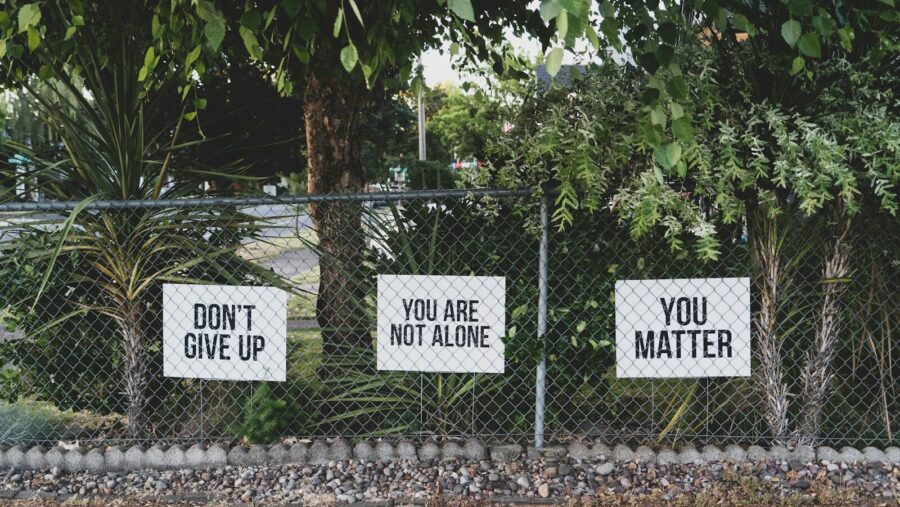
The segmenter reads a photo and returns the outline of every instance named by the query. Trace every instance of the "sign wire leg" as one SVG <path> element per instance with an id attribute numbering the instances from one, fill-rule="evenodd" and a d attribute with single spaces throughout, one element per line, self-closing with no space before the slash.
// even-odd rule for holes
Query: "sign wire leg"
<path id="1" fill-rule="evenodd" d="M 534 439 L 536 448 L 542 448 L 544 443 L 545 388 L 546 378 L 546 349 L 545 339 L 547 323 L 547 295 L 549 223 L 547 199 L 546 195 L 542 195 L 540 203 L 541 235 L 539 250 L 539 273 L 538 286 L 539 290 L 537 335 L 542 347 L 541 357 L 537 367 L 536 376 L 535 435 Z"/>

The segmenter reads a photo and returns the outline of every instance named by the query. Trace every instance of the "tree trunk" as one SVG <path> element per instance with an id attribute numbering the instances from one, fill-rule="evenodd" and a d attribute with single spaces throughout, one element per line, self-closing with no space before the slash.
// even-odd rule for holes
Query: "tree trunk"
<path id="1" fill-rule="evenodd" d="M 816 446 L 823 409 L 833 375 L 832 366 L 835 350 L 842 325 L 839 317 L 841 298 L 846 286 L 844 281 L 849 275 L 849 218 L 840 198 L 834 205 L 834 229 L 833 242 L 826 258 L 823 273 L 823 291 L 821 308 L 813 346 L 808 352 L 801 378 L 801 392 L 802 408 L 797 430 L 798 444 Z"/>
<path id="2" fill-rule="evenodd" d="M 788 394 L 783 372 L 781 343 L 777 333 L 778 292 L 784 275 L 779 248 L 781 241 L 777 217 L 770 216 L 765 208 L 760 208 L 752 215 L 749 230 L 750 247 L 760 299 L 760 307 L 754 322 L 757 334 L 759 366 L 758 373 L 758 381 L 764 405 L 764 416 L 775 443 L 784 444 L 788 433 Z"/>
<path id="3" fill-rule="evenodd" d="M 146 436 L 147 416 L 146 417 L 147 358 L 143 336 L 142 315 L 139 302 L 130 301 L 123 304 L 120 326 L 123 339 L 124 365 L 125 371 L 125 388 L 129 403 L 128 410 L 128 430 L 131 438 L 142 438 Z"/>
<path id="4" fill-rule="evenodd" d="M 311 205 L 311 213 L 318 234 L 320 279 L 316 311 L 318 323 L 321 329 L 326 363 L 336 364 L 354 350 L 371 345 L 366 318 L 362 274 L 360 270 L 365 242 L 361 221 L 362 203 L 333 201 Z M 362 143 L 359 133 L 359 116 L 366 89 L 355 78 L 333 71 L 338 59 L 330 52 L 323 49 L 317 53 L 310 65 L 313 70 L 309 75 L 304 97 L 304 115 L 308 156 L 308 190 L 310 194 L 358 192 L 362 190 L 364 178 L 361 161 Z M 323 370 L 326 374 L 334 369 L 326 366 Z"/>

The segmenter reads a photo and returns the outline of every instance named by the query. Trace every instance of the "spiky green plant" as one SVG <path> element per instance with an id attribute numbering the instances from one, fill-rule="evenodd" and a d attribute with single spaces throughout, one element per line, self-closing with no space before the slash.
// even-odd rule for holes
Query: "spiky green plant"
<path id="1" fill-rule="evenodd" d="M 158 313 L 160 287 L 164 282 L 251 284 L 280 284 L 275 275 L 236 255 L 241 239 L 257 234 L 257 219 L 232 208 L 153 206 L 124 208 L 105 206 L 97 201 L 174 199 L 201 194 L 204 182 L 242 179 L 238 164 L 212 169 L 179 154 L 199 141 L 183 141 L 182 115 L 171 125 L 164 116 L 180 98 L 175 92 L 174 70 L 150 77 L 158 80 L 159 86 L 146 87 L 138 76 L 143 62 L 136 43 L 124 39 L 114 54 L 103 58 L 89 45 L 82 45 L 72 57 L 42 72 L 49 86 L 21 83 L 34 102 L 39 116 L 59 142 L 56 149 L 39 153 L 27 146 L 8 141 L 2 144 L 7 156 L 19 155 L 28 159 L 27 171 L 6 166 L 3 170 L 8 180 L 37 187 L 51 200 L 76 201 L 80 204 L 53 217 L 27 226 L 0 248 L 24 252 L 32 264 L 44 267 L 33 290 L 18 295 L 10 304 L 32 336 L 63 326 L 70 317 L 96 312 L 115 322 L 121 345 L 120 365 L 128 404 L 128 430 L 132 437 L 146 436 L 148 428 L 148 368 L 158 335 L 151 323 L 151 315 Z M 50 320 L 41 318 L 50 294 L 66 296 L 70 311 Z M 14 199 L 15 184 L 6 190 L 5 200 Z M 17 256 L 1 255 L 0 262 L 13 261 Z"/>

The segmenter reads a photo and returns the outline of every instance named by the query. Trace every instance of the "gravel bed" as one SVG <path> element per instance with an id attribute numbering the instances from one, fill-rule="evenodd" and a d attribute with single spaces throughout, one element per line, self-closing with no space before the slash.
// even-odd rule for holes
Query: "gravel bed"
<path id="1" fill-rule="evenodd" d="M 744 491 L 738 501 L 759 493 L 763 504 L 775 499 L 826 498 L 836 493 L 840 499 L 865 498 L 879 504 L 897 505 L 900 500 L 900 466 L 880 462 L 850 465 L 842 463 L 792 461 L 788 462 L 761 461 L 753 463 L 716 462 L 703 465 L 692 464 L 664 465 L 564 459 L 522 459 L 507 462 L 475 461 L 422 462 L 340 461 L 318 466 L 294 465 L 239 467 L 228 466 L 204 470 L 145 471 L 125 473 L 67 473 L 54 469 L 38 472 L 9 470 L 0 480 L 0 498 L 12 499 L 14 493 L 72 499 L 102 496 L 113 498 L 140 498 L 167 497 L 231 503 L 294 503 L 306 505 L 381 501 L 431 503 L 437 498 L 480 500 L 550 502 L 556 499 L 581 499 L 588 504 L 616 499 L 629 503 L 691 503 L 700 498 L 728 495 L 727 491 Z"/>

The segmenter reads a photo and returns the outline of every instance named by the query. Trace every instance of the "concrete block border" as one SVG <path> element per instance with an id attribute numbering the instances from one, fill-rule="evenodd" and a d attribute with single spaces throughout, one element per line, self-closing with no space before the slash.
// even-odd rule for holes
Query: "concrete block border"
<path id="1" fill-rule="evenodd" d="M 653 449 L 647 446 L 631 447 L 619 443 L 612 449 L 604 443 L 575 442 L 538 449 L 517 444 L 502 444 L 489 446 L 476 439 L 443 443 L 427 442 L 417 445 L 410 441 L 364 441 L 353 444 L 344 439 L 318 440 L 288 444 L 241 446 L 226 447 L 220 444 L 164 445 L 122 447 L 118 446 L 86 448 L 80 447 L 8 446 L 0 444 L 0 469 L 85 471 L 97 473 L 146 469 L 203 469 L 229 466 L 256 466 L 290 464 L 324 465 L 337 461 L 448 461 L 457 459 L 472 462 L 486 459 L 503 462 L 526 458 L 553 461 L 559 460 L 657 463 L 661 465 L 686 464 L 703 464 L 716 461 L 753 462 L 764 460 L 779 462 L 826 462 L 830 463 L 881 462 L 900 464 L 900 447 L 883 448 L 869 447 L 862 449 L 843 447 L 839 450 L 824 446 L 814 449 L 810 447 L 789 448 L 777 445 L 768 449 L 758 446 L 744 447 L 732 444 L 724 448 L 708 445 L 699 450 L 694 447 Z"/>

